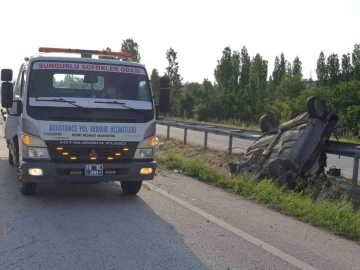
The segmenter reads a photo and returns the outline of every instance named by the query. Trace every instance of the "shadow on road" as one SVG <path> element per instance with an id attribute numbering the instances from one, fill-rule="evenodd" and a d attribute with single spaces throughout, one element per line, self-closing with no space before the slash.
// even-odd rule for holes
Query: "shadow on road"
<path id="1" fill-rule="evenodd" d="M 157 215 L 145 200 L 151 201 L 153 194 L 143 186 L 138 196 L 131 197 L 123 195 L 120 186 L 115 183 L 92 185 L 52 184 L 40 185 L 36 196 L 24 196 L 20 194 L 15 173 L 15 167 L 9 165 L 7 160 L 1 159 L 0 164 L 1 177 L 0 182 L 0 202 L 1 206 L 0 217 L 0 269 L 134 269 L 207 269 L 183 240 L 182 236 L 174 230 L 173 226 Z"/>

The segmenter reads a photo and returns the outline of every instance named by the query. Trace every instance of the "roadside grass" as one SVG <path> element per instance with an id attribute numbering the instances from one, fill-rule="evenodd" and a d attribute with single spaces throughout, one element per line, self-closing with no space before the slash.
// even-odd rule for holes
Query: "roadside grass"
<path id="1" fill-rule="evenodd" d="M 357 144 L 359 144 L 360 142 L 360 138 L 359 138 L 355 136 L 349 136 L 347 137 L 341 137 L 337 139 L 341 142 L 343 142 Z M 331 137 L 331 140 L 336 141 L 338 140 L 334 137 Z"/>
<path id="2" fill-rule="evenodd" d="M 215 125 L 229 128 L 240 129 L 248 130 L 261 131 L 261 130 L 258 124 L 254 123 L 251 124 L 247 123 L 235 118 L 227 119 L 229 120 L 209 119 L 211 120 L 205 122 L 197 121 L 193 119 L 174 117 L 169 117 L 166 119 L 171 120 L 180 121 L 184 121 L 192 123 L 205 123 L 211 125 Z M 343 142 L 356 144 L 360 144 L 360 139 L 356 136 L 347 136 L 345 137 L 340 137 L 336 139 L 335 137 L 331 137 L 330 139 L 334 141 L 338 141 Z"/>
<path id="3" fill-rule="evenodd" d="M 163 146 L 156 150 L 156 159 L 160 166 L 172 170 L 176 169 L 181 170 L 184 174 L 209 184 L 260 202 L 267 206 L 297 218 L 303 221 L 328 230 L 335 234 L 347 237 L 353 240 L 360 241 L 360 213 L 355 207 L 358 202 L 351 200 L 351 190 L 345 186 L 335 183 L 328 185 L 329 181 L 316 181 L 314 185 L 309 185 L 297 191 L 291 191 L 279 186 L 273 181 L 269 179 L 259 181 L 249 177 L 229 177 L 228 162 L 235 162 L 242 159 L 242 154 L 232 155 L 228 155 L 225 151 L 211 150 L 205 150 L 199 145 L 190 144 L 184 145 L 180 140 L 174 139 L 167 139 L 159 135 L 160 143 L 164 143 Z"/>

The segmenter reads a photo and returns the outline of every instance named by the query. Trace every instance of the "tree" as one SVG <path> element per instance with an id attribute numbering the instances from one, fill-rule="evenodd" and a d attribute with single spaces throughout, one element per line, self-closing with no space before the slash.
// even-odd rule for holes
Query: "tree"
<path id="1" fill-rule="evenodd" d="M 250 80 L 249 85 L 247 89 L 246 103 L 248 110 L 248 118 L 253 121 L 257 121 L 260 116 L 265 112 L 266 104 L 265 100 L 267 99 L 266 89 L 267 87 L 267 80 L 268 64 L 267 60 L 264 60 L 260 54 L 256 54 L 256 55 L 251 62 L 250 71 Z"/>
<path id="2" fill-rule="evenodd" d="M 317 66 L 316 71 L 318 82 L 317 81 L 318 86 L 325 86 L 327 85 L 328 77 L 328 70 L 326 66 L 326 58 L 323 51 L 322 50 L 317 61 Z"/>
<path id="3" fill-rule="evenodd" d="M 204 79 L 203 82 L 199 88 L 197 92 L 197 98 L 202 100 L 207 103 L 214 99 L 215 89 L 211 82 L 207 79 Z"/>
<path id="4" fill-rule="evenodd" d="M 183 86 L 183 88 L 185 92 L 194 93 L 195 93 L 200 87 L 202 85 L 197 82 L 186 82 Z"/>
<path id="5" fill-rule="evenodd" d="M 280 84 L 281 80 L 285 74 L 287 74 L 291 68 L 288 64 L 287 60 L 285 58 L 283 53 L 281 53 L 280 58 L 277 56 L 275 57 L 274 70 L 272 74 L 275 86 L 276 87 Z"/>
<path id="6" fill-rule="evenodd" d="M 215 89 L 211 82 L 209 80 L 205 79 L 204 79 L 202 84 L 196 93 L 194 93 L 196 101 L 196 105 L 194 107 L 195 118 L 200 121 L 204 121 L 208 120 L 208 118 L 216 117 L 220 116 L 217 114 L 218 110 L 215 98 L 216 97 L 215 93 Z"/>
<path id="7" fill-rule="evenodd" d="M 172 110 L 172 111 L 175 115 L 179 115 L 180 113 L 180 105 L 179 101 L 180 95 L 180 91 L 182 87 L 182 80 L 183 80 L 180 74 L 179 73 L 179 64 L 177 61 L 177 52 L 171 47 L 166 53 L 166 57 L 168 61 L 168 67 L 166 68 L 166 72 L 169 77 L 172 89 L 172 94 L 170 99 Z"/>
<path id="8" fill-rule="evenodd" d="M 270 74 L 269 80 L 267 86 L 266 92 L 268 93 L 268 101 L 271 105 L 276 100 L 275 87 L 274 81 L 271 75 Z"/>
<path id="9" fill-rule="evenodd" d="M 171 83 L 172 83 L 172 87 L 182 88 L 182 80 L 183 80 L 180 74 L 179 73 L 179 64 L 177 61 L 177 53 L 172 47 L 167 51 L 166 56 L 166 57 L 168 61 L 168 66 L 166 69 L 168 75 Z"/>
<path id="10" fill-rule="evenodd" d="M 221 58 L 218 62 L 217 66 L 215 69 L 214 74 L 216 82 L 219 87 L 219 89 L 223 90 L 227 92 L 232 92 L 231 90 L 236 82 L 236 78 L 234 78 L 233 67 L 232 55 L 232 51 L 230 47 L 225 47 L 223 51 L 223 54 Z"/>
<path id="11" fill-rule="evenodd" d="M 327 67 L 328 78 L 328 82 L 329 86 L 332 86 L 338 84 L 340 81 L 340 65 L 339 61 L 338 56 L 337 54 L 332 54 L 327 58 L 326 69 Z"/>
<path id="12" fill-rule="evenodd" d="M 127 52 L 131 54 L 131 56 L 129 59 L 134 62 L 138 62 L 138 64 L 141 60 L 140 54 L 139 51 L 139 45 L 132 39 L 125 39 L 122 44 L 121 47 L 121 51 L 123 52 Z M 124 56 L 123 60 L 125 61 L 127 60 Z"/>
<path id="13" fill-rule="evenodd" d="M 179 101 L 180 105 L 180 111 L 184 114 L 180 115 L 185 118 L 192 118 L 194 113 L 193 110 L 195 104 L 195 100 L 194 96 L 190 93 L 185 91 L 183 91 L 180 93 L 180 97 Z"/>
<path id="14" fill-rule="evenodd" d="M 354 74 L 353 78 L 356 80 L 360 80 L 360 44 L 355 44 L 354 47 L 352 55 L 352 62 L 353 66 Z"/>
<path id="15" fill-rule="evenodd" d="M 241 51 L 241 66 L 240 85 L 240 89 L 244 89 L 248 84 L 249 83 L 250 71 L 250 57 L 245 46 L 244 46 Z"/>
<path id="16" fill-rule="evenodd" d="M 234 90 L 237 94 L 238 93 L 240 89 L 240 85 L 241 67 L 241 57 L 239 52 L 238 51 L 234 51 L 232 55 L 232 60 L 233 76 L 235 79 L 235 86 Z"/>
<path id="17" fill-rule="evenodd" d="M 159 102 L 160 87 L 159 80 L 160 82 L 160 77 L 157 69 L 155 67 L 152 71 L 151 76 L 151 87 L 153 91 L 155 103 Z"/>
<path id="18" fill-rule="evenodd" d="M 300 57 L 296 56 L 293 62 L 293 67 L 292 74 L 294 75 L 301 74 L 302 76 L 302 63 L 299 58 Z"/>
<path id="19" fill-rule="evenodd" d="M 353 68 L 351 62 L 351 57 L 349 53 L 347 55 L 343 54 L 341 62 L 341 80 L 345 82 L 346 82 L 350 81 L 353 74 Z"/>
<path id="20" fill-rule="evenodd" d="M 292 75 L 292 67 L 290 62 L 287 62 L 286 70 L 286 74 L 288 75 Z"/>
<path id="21" fill-rule="evenodd" d="M 274 70 L 272 74 L 273 79 L 275 87 L 279 85 L 280 83 L 281 78 L 280 77 L 280 60 L 278 56 L 276 56 L 275 59 L 274 66 Z"/>
<path id="22" fill-rule="evenodd" d="M 281 100 L 289 100 L 294 99 L 299 96 L 300 92 L 306 88 L 306 84 L 305 83 L 302 79 L 302 75 L 298 73 L 298 74 L 294 75 L 290 75 L 286 74 L 283 78 L 280 84 L 277 88 L 276 90 L 278 99 Z"/>
<path id="23" fill-rule="evenodd" d="M 218 87 L 218 92 L 217 99 L 221 108 L 219 112 L 222 117 L 226 118 L 233 117 L 238 110 L 241 106 L 241 97 L 239 91 L 239 54 L 236 52 L 233 53 L 230 47 L 225 47 L 222 53 L 222 57 L 218 62 L 217 66 L 214 71 L 215 80 Z"/>
<path id="24" fill-rule="evenodd" d="M 280 82 L 281 80 L 286 73 L 287 62 L 285 58 L 283 53 L 281 53 L 280 60 L 279 72 Z"/>

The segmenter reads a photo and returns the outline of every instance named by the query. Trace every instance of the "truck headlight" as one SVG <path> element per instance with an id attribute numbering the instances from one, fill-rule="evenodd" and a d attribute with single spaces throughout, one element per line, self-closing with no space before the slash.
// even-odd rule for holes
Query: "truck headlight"
<path id="1" fill-rule="evenodd" d="M 153 149 L 151 148 L 147 149 L 137 149 L 135 153 L 135 158 L 137 159 L 141 158 L 142 159 L 148 159 L 153 157 Z"/>
<path id="2" fill-rule="evenodd" d="M 28 157 L 31 158 L 49 158 L 49 156 L 48 152 L 46 148 L 42 148 L 28 147 Z"/>
<path id="3" fill-rule="evenodd" d="M 40 138 L 39 138 L 23 133 L 22 136 L 22 144 L 23 142 L 22 150 L 22 154 L 24 158 L 39 159 L 49 159 L 49 155 L 45 142 Z"/>
<path id="4" fill-rule="evenodd" d="M 158 143 L 158 138 L 154 136 L 144 140 L 139 143 L 138 147 L 135 152 L 134 159 L 149 159 L 153 158 L 154 152 L 154 148 Z"/>

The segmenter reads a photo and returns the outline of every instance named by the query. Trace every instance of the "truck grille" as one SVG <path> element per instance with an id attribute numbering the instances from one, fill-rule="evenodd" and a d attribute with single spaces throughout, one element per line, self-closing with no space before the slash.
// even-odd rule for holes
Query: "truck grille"
<path id="1" fill-rule="evenodd" d="M 133 159 L 138 143 L 139 142 L 129 142 L 124 146 L 100 146 L 66 145 L 62 145 L 58 142 L 47 141 L 49 142 L 46 142 L 49 152 L 52 161 L 57 162 L 75 162 L 98 163 L 98 162 L 105 163 L 114 163 L 125 162 Z"/>

